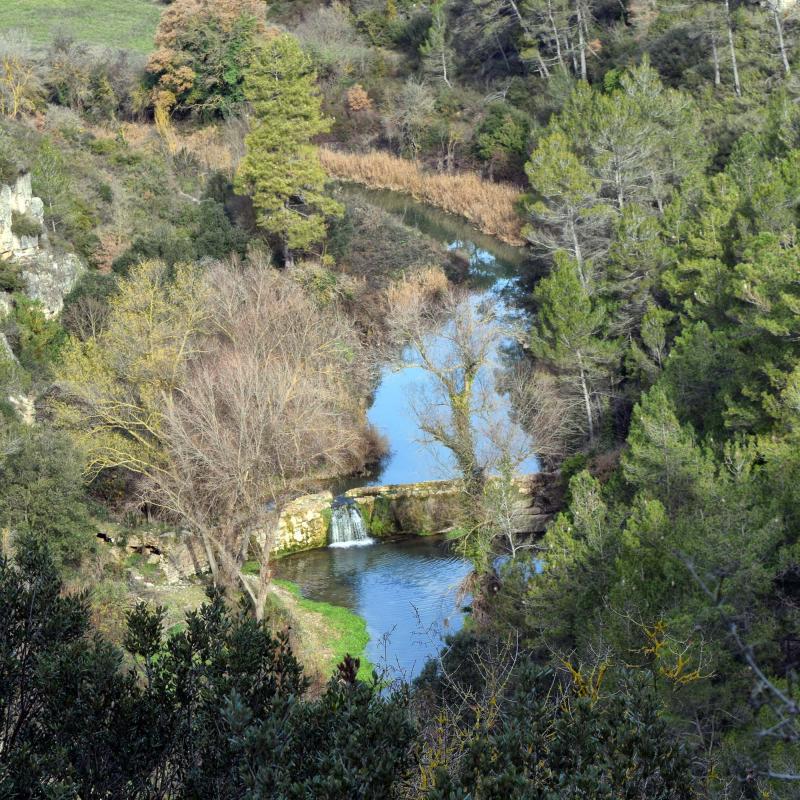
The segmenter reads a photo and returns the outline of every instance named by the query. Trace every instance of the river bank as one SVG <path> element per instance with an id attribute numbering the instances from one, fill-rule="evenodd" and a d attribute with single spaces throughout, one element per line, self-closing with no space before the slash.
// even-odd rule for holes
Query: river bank
<path id="1" fill-rule="evenodd" d="M 378 151 L 363 153 L 342 152 L 323 147 L 319 151 L 321 163 L 329 175 L 340 180 L 355 182 L 373 189 L 387 189 L 409 195 L 417 200 L 465 218 L 482 231 L 512 245 L 523 245 L 521 217 L 515 208 L 523 195 L 515 186 L 485 180 L 475 173 L 427 173 L 413 162 Z"/>

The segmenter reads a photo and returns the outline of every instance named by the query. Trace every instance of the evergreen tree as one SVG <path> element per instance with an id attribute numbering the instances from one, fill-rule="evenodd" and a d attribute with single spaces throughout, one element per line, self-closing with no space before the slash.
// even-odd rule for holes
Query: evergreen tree
<path id="1" fill-rule="evenodd" d="M 324 239 L 326 231 L 325 216 L 341 216 L 342 207 L 324 194 L 325 175 L 312 142 L 313 137 L 330 130 L 331 121 L 322 115 L 320 94 L 310 59 L 305 55 L 294 37 L 284 34 L 268 40 L 258 50 L 245 78 L 245 93 L 252 106 L 254 119 L 251 131 L 246 140 L 247 152 L 240 165 L 236 178 L 236 191 L 252 196 L 259 226 L 280 240 L 287 262 L 292 262 L 292 250 L 307 250 Z"/>
<path id="2" fill-rule="evenodd" d="M 609 368 L 617 349 L 614 343 L 603 339 L 602 335 L 606 322 L 605 308 L 591 295 L 590 288 L 580 280 L 577 263 L 565 253 L 558 251 L 552 272 L 540 282 L 533 295 L 538 309 L 536 322 L 532 335 L 531 348 L 534 355 L 548 363 L 568 387 L 579 393 L 585 416 L 586 432 L 590 440 L 594 439 L 598 431 L 597 418 L 602 385 L 608 381 Z"/>
<path id="3" fill-rule="evenodd" d="M 447 0 L 436 0 L 431 7 L 432 19 L 425 42 L 421 45 L 420 50 L 423 72 L 428 75 L 442 81 L 449 87 L 451 83 L 450 79 L 453 54 L 447 40 Z"/>

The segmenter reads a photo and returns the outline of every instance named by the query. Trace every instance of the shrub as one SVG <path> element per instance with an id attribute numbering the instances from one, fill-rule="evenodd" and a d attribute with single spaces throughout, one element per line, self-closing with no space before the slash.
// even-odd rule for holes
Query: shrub
<path id="1" fill-rule="evenodd" d="M 24 284 L 21 276 L 19 267 L 15 262 L 8 260 L 0 259 L 0 291 L 5 292 L 16 292 L 24 290 Z"/>
<path id="2" fill-rule="evenodd" d="M 18 163 L 11 155 L 5 152 L 0 147 L 0 184 L 11 184 L 15 182 L 21 171 Z"/>
<path id="3" fill-rule="evenodd" d="M 513 179 L 520 178 L 524 173 L 524 165 L 529 153 L 529 142 L 531 127 L 529 118 L 522 112 L 507 103 L 494 103 L 488 110 L 486 116 L 475 131 L 474 147 L 479 158 L 489 165 L 490 174 Z"/>
<path id="4" fill-rule="evenodd" d="M 113 271 L 125 275 L 131 266 L 142 261 L 156 259 L 171 265 L 182 262 L 192 262 L 206 257 L 221 259 L 233 253 L 244 255 L 248 241 L 247 233 L 231 223 L 222 204 L 208 198 L 197 205 L 186 206 L 179 215 L 175 225 L 164 223 L 155 226 L 146 234 L 135 239 L 131 247 L 113 263 Z"/>
<path id="5" fill-rule="evenodd" d="M 263 3 L 258 0 L 221 0 L 211 3 L 200 0 L 176 0 L 163 11 L 155 39 L 157 50 L 151 56 L 147 66 L 155 104 L 165 108 L 173 107 L 179 111 L 195 113 L 205 117 L 232 115 L 244 101 L 243 84 L 244 71 L 250 62 L 258 37 L 265 32 Z"/>
<path id="6" fill-rule="evenodd" d="M 13 337 L 16 341 L 20 364 L 35 375 L 47 376 L 50 366 L 56 359 L 66 339 L 66 333 L 57 320 L 46 318 L 40 303 L 18 293 L 14 298 L 15 303 L 12 318 L 14 326 Z"/>
<path id="7" fill-rule="evenodd" d="M 58 786 L 58 797 L 128 797 L 148 795 L 155 776 L 168 776 L 171 797 L 380 798 L 392 796 L 410 764 L 412 729 L 404 694 L 382 692 L 377 682 L 357 682 L 358 662 L 347 656 L 319 697 L 304 697 L 307 682 L 290 648 L 287 633 L 272 634 L 268 626 L 231 611 L 217 591 L 198 611 L 187 613 L 184 629 L 164 634 L 164 608 L 150 609 L 143 603 L 128 612 L 124 645 L 130 656 L 123 667 L 123 654 L 91 628 L 88 596 L 67 594 L 44 547 L 25 537 L 14 562 L 0 557 L 0 675 L 0 706 L 14 735 L 5 737 L 0 782 L 5 797 L 41 797 L 41 786 Z M 23 695 L 29 706 L 14 701 Z"/>
<path id="8" fill-rule="evenodd" d="M 25 429 L 16 440 L 14 448 L 0 459 L 0 528 L 7 528 L 17 534 L 28 534 L 47 542 L 59 564 L 76 565 L 95 542 L 95 533 L 84 498 L 82 479 L 82 463 L 66 436 L 47 429 Z"/>
<path id="9" fill-rule="evenodd" d="M 13 234 L 18 237 L 39 237 L 42 233 L 42 227 L 38 220 L 27 214 L 12 211 L 12 220 L 11 229 Z"/>

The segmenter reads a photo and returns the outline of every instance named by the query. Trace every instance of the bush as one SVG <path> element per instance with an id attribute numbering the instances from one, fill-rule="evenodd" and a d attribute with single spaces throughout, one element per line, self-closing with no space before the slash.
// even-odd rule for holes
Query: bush
<path id="1" fill-rule="evenodd" d="M 207 118 L 215 116 L 230 117 L 244 101 L 243 84 L 244 72 L 251 60 L 258 37 L 264 32 L 264 4 L 258 0 L 217 0 L 213 3 L 201 3 L 196 0 L 174 0 L 163 13 L 155 38 L 157 48 L 151 56 L 147 66 L 154 104 Z"/>
<path id="2" fill-rule="evenodd" d="M 167 776 L 170 797 L 219 799 L 313 797 L 322 800 L 390 797 L 408 767 L 413 731 L 403 694 L 382 694 L 378 684 L 356 682 L 357 662 L 346 658 L 319 698 L 304 697 L 307 682 L 289 647 L 288 633 L 273 635 L 267 625 L 233 612 L 218 592 L 211 592 L 209 603 L 186 615 L 185 630 L 164 634 L 164 609 L 139 605 L 128 613 L 124 646 L 130 655 L 124 668 L 122 653 L 91 629 L 87 595 L 66 595 L 50 557 L 38 541 L 23 538 L 15 562 L 0 557 L 0 675 L 0 710 L 14 736 L 1 737 L 0 792 L 3 796 L 41 798 L 41 786 L 58 787 L 57 797 L 152 797 L 153 777 Z M 31 702 L 28 707 L 16 701 L 21 695 Z"/>
<path id="3" fill-rule="evenodd" d="M 10 260 L 0 259 L 0 291 L 5 292 L 18 292 L 23 290 L 24 286 L 19 267 L 16 263 Z"/>
<path id="4" fill-rule="evenodd" d="M 19 293 L 14 296 L 14 306 L 11 336 L 16 345 L 20 364 L 36 376 L 47 376 L 50 365 L 55 361 L 66 338 L 66 333 L 57 320 L 47 319 L 44 314 L 41 303 L 34 301 Z"/>
<path id="5" fill-rule="evenodd" d="M 489 165 L 491 175 L 508 179 L 518 179 L 524 176 L 524 165 L 530 150 L 531 123 L 527 115 L 507 103 L 496 103 L 489 107 L 486 116 L 475 131 L 474 147 L 477 155 L 481 160 Z"/>
<path id="6" fill-rule="evenodd" d="M 206 257 L 221 259 L 233 253 L 244 255 L 249 238 L 242 229 L 233 225 L 227 215 L 223 206 L 214 200 L 207 199 L 198 204 L 185 207 L 180 214 L 175 225 L 164 223 L 154 227 L 150 232 L 135 239 L 131 247 L 113 263 L 113 271 L 124 276 L 135 263 L 156 259 L 171 265 L 196 261 Z"/>
<path id="7" fill-rule="evenodd" d="M 0 184 L 8 185 L 14 183 L 22 170 L 17 161 L 0 147 Z"/>
<path id="8" fill-rule="evenodd" d="M 13 234 L 18 237 L 39 237 L 42 233 L 42 227 L 40 223 L 30 215 L 12 211 L 12 220 L 11 229 Z"/>
<path id="9" fill-rule="evenodd" d="M 82 479 L 82 464 L 68 439 L 63 435 L 49 430 L 26 429 L 16 440 L 14 449 L 0 457 L 0 528 L 7 528 L 18 535 L 32 535 L 47 543 L 59 564 L 77 565 L 83 555 L 94 546 L 95 533 L 84 498 Z"/>

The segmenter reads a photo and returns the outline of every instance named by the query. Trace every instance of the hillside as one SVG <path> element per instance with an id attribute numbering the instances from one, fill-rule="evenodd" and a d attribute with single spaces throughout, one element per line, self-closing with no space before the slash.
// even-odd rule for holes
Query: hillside
<path id="1" fill-rule="evenodd" d="M 800 6 L 776 0 L 273 0 L 24 1 L 0 7 L 0 798 L 127 800 L 516 800 L 797 800 L 800 764 Z"/>

